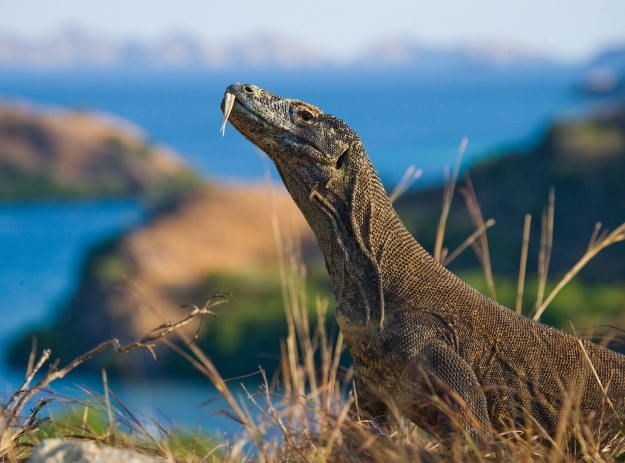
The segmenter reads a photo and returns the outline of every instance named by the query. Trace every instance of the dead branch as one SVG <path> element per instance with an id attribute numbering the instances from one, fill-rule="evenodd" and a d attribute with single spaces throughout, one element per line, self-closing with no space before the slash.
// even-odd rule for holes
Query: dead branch
<path id="1" fill-rule="evenodd" d="M 2 412 L 5 422 L 5 433 L 15 424 L 27 402 L 37 393 L 49 385 L 52 381 L 62 378 L 78 366 L 110 347 L 114 348 L 117 354 L 125 354 L 137 348 L 143 348 L 149 350 L 155 360 L 156 358 L 153 342 L 165 337 L 174 331 L 185 326 L 198 316 L 202 317 L 206 315 L 218 316 L 209 309 L 223 303 L 227 302 L 223 293 L 219 293 L 212 296 L 201 309 L 195 306 L 188 316 L 175 323 L 169 322 L 160 326 L 140 339 L 122 347 L 116 338 L 104 342 L 83 354 L 77 357 L 63 368 L 57 370 L 58 360 L 50 365 L 49 370 L 42 379 L 28 390 L 28 385 L 36 373 L 50 357 L 51 351 L 45 350 L 35 368 L 29 374 L 21 388 L 17 391 L 4 408 Z M 17 403 L 11 408 L 10 406 L 13 402 Z M 21 394 L 19 400 L 17 398 Z"/>

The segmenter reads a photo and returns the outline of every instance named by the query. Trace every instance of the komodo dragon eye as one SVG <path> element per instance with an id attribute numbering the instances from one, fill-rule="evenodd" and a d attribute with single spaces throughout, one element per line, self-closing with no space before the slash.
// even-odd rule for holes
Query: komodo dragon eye
<path id="1" fill-rule="evenodd" d="M 299 112 L 299 116 L 303 121 L 308 122 L 312 121 L 314 117 L 312 113 L 304 110 Z"/>

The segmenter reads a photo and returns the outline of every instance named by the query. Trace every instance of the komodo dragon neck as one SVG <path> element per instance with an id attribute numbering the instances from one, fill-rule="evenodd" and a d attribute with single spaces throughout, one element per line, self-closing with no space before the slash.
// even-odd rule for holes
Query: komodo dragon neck
<path id="1" fill-rule="evenodd" d="M 461 283 L 454 276 L 432 259 L 404 227 L 392 206 L 377 174 L 356 134 L 342 121 L 308 104 L 279 97 L 254 86 L 236 84 L 226 90 L 236 98 L 230 118 L 231 123 L 246 137 L 266 152 L 274 162 L 287 188 L 313 230 L 324 255 L 327 269 L 332 279 L 337 303 L 337 318 L 342 328 L 379 327 L 396 309 L 408 306 L 431 307 L 429 293 L 447 291 Z M 310 114 L 315 120 L 315 128 L 305 121 L 298 121 L 297 112 Z"/>

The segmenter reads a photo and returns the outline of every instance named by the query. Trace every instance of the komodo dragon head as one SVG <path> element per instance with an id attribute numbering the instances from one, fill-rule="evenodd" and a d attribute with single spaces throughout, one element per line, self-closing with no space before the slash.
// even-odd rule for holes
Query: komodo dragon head
<path id="1" fill-rule="evenodd" d="M 323 197 L 328 200 L 333 197 L 345 195 L 345 185 L 351 184 L 366 156 L 357 134 L 341 119 L 322 112 L 319 108 L 295 99 L 283 98 L 250 84 L 235 84 L 228 87 L 222 105 L 222 110 L 227 118 L 238 131 L 267 154 L 275 164 L 285 184 L 298 203 L 299 197 L 311 199 L 317 193 L 324 191 Z M 335 209 L 340 206 L 333 204 Z"/>

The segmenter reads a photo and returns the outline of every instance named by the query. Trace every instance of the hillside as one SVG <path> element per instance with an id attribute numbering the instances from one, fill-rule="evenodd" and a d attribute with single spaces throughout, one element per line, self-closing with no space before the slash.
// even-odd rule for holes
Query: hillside
<path id="1" fill-rule="evenodd" d="M 229 304 L 219 307 L 220 320 L 207 320 L 203 326 L 209 329 L 201 344 L 212 354 L 225 375 L 258 369 L 259 353 L 273 350 L 286 327 L 279 277 L 277 246 L 272 226 L 272 215 L 274 210 L 284 240 L 300 241 L 310 261 L 319 261 L 320 252 L 305 220 L 283 188 L 277 186 L 272 194 L 266 185 L 244 186 L 207 186 L 196 194 L 184 198 L 171 208 L 156 215 L 146 227 L 93 250 L 85 264 L 82 281 L 70 301 L 59 307 L 55 325 L 44 329 L 34 326 L 40 346 L 47 346 L 65 362 L 98 342 L 115 337 L 123 342 L 138 338 L 165 322 L 183 318 L 192 309 L 180 307 L 185 304 L 201 305 L 214 293 L 226 290 L 232 294 Z M 158 362 L 147 361 L 148 367 L 159 369 L 178 369 L 178 358 L 169 350 L 160 349 Z M 29 334 L 14 347 L 11 355 L 14 362 L 23 364 L 24 347 L 31 343 Z M 138 356 L 111 357 L 113 362 L 131 362 L 130 372 Z M 242 348 L 248 353 L 247 364 L 237 363 L 245 356 L 239 355 Z M 233 351 L 238 351 L 234 365 L 230 357 Z M 182 360 L 183 368 L 190 366 Z"/>
<path id="2" fill-rule="evenodd" d="M 553 245 L 550 272 L 560 274 L 573 266 L 585 252 L 596 223 L 601 222 L 602 226 L 611 230 L 625 221 L 625 106 L 619 106 L 585 119 L 558 121 L 550 126 L 538 144 L 528 152 L 518 151 L 503 153 L 472 167 L 468 171 L 485 219 L 494 218 L 497 224 L 487 232 L 495 274 L 517 276 L 525 213 L 532 214 L 528 271 L 535 272 L 540 241 L 541 213 L 547 205 L 550 187 L 555 188 L 555 205 Z M 428 250 L 432 250 L 443 196 L 442 187 L 404 195 L 395 206 L 408 228 Z M 580 275 L 585 281 L 602 282 L 625 282 L 625 243 L 621 243 L 597 256 Z M 460 190 L 467 186 L 462 176 L 453 202 L 444 243 L 452 250 L 474 231 Z M 467 252 L 450 266 L 455 270 L 477 267 L 478 263 L 474 254 Z"/>
<path id="3" fill-rule="evenodd" d="M 0 200 L 18 200 L 101 197 L 139 197 L 153 199 L 164 198 L 174 193 L 193 188 L 198 182 L 179 156 L 166 148 L 152 146 L 140 130 L 128 122 L 105 115 L 71 111 L 46 110 L 18 105 L 0 104 Z"/>

